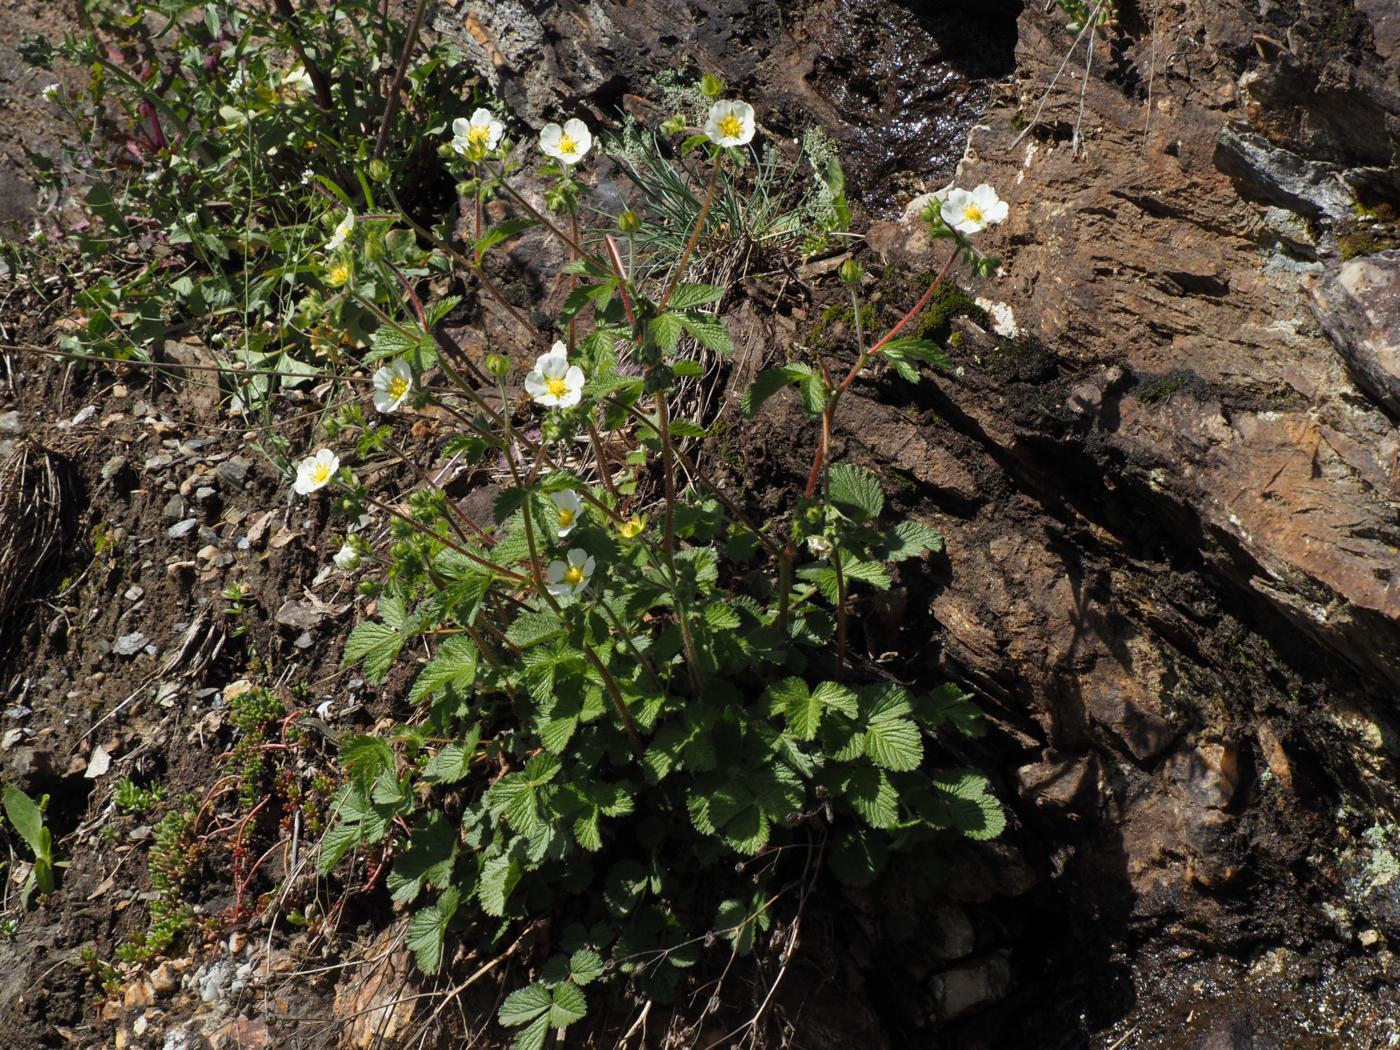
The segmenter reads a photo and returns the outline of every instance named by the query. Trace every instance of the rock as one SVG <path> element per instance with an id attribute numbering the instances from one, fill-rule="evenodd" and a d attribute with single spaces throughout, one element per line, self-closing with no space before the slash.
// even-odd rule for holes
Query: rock
<path id="1" fill-rule="evenodd" d="M 0 433 L 18 436 L 26 432 L 19 413 L 16 409 L 0 413 Z"/>
<path id="2" fill-rule="evenodd" d="M 942 960 L 955 961 L 964 958 L 972 953 L 976 946 L 975 930 L 966 910 L 959 906 L 950 904 L 937 907 L 933 915 L 938 932 L 929 942 L 930 949 Z"/>
<path id="3" fill-rule="evenodd" d="M 217 476 L 224 482 L 236 488 L 242 488 L 252 465 L 251 461 L 241 456 L 236 455 L 219 463 L 215 469 Z"/>
<path id="4" fill-rule="evenodd" d="M 1001 951 L 985 959 L 954 968 L 934 976 L 928 983 L 934 998 L 936 1015 L 943 1020 L 953 1019 L 993 1004 L 1004 998 L 1011 986 L 1010 951 Z"/>
<path id="5" fill-rule="evenodd" d="M 185 537 L 195 530 L 198 524 L 198 519 L 194 518 L 187 518 L 170 527 L 167 531 L 167 535 L 173 539 L 177 539 Z"/>
<path id="6" fill-rule="evenodd" d="M 140 630 L 119 637 L 113 642 L 111 651 L 118 656 L 133 656 L 140 652 L 148 643 L 148 638 Z"/>
<path id="7" fill-rule="evenodd" d="M 178 521 L 183 517 L 185 510 L 185 504 L 183 499 L 178 493 L 171 496 L 162 509 L 162 517 L 170 521 Z"/>
<path id="8" fill-rule="evenodd" d="M 150 975 L 150 980 L 154 991 L 159 995 L 164 996 L 172 994 L 179 988 L 180 980 L 179 976 L 170 960 L 165 960 Z"/>
<path id="9" fill-rule="evenodd" d="M 100 470 L 100 475 L 103 480 L 110 482 L 119 474 L 129 469 L 129 462 L 126 456 L 119 454 L 114 454 L 106 460 Z"/>
<path id="10" fill-rule="evenodd" d="M 1074 819 L 1078 814 L 1090 812 L 1097 797 L 1098 763 L 1093 755 L 1067 755 L 1050 748 L 1040 761 L 1020 767 L 1017 772 L 1021 798 L 1042 815 L 1052 819 Z"/>
<path id="11" fill-rule="evenodd" d="M 324 621 L 326 613 L 314 607 L 311 603 L 288 598 L 275 613 L 275 621 L 280 625 L 300 631 L 310 631 L 316 629 Z"/>
<path id="12" fill-rule="evenodd" d="M 1332 341 L 1355 383 L 1394 416 L 1400 418 L 1400 250 L 1392 250 L 1349 260 L 1330 276 L 1304 279 L 1313 312 Z"/>
<path id="13" fill-rule="evenodd" d="M 1255 200 L 1281 206 L 1302 216 L 1339 222 L 1353 218 L 1353 196 L 1340 178 L 1340 169 L 1335 165 L 1309 160 L 1274 146 L 1265 137 L 1254 132 L 1246 125 L 1226 122 L 1217 139 L 1214 160 L 1217 169 L 1235 180 L 1242 194 Z"/>

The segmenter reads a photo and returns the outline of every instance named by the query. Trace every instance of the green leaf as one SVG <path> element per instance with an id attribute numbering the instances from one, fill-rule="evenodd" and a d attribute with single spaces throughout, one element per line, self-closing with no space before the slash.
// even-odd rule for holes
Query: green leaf
<path id="1" fill-rule="evenodd" d="M 406 944 L 413 952 L 419 969 L 428 974 L 435 974 L 441 967 L 446 929 L 458 909 L 459 897 L 455 889 L 447 888 L 436 902 L 416 912 L 410 920 L 406 933 Z"/>
<path id="2" fill-rule="evenodd" d="M 686 310 L 713 302 L 723 297 L 726 289 L 722 287 L 700 284 L 688 284 L 683 283 L 675 285 L 669 304 L 675 310 Z"/>
<path id="3" fill-rule="evenodd" d="M 770 709 L 783 715 L 789 731 L 802 740 L 812 740 L 817 736 L 824 712 L 830 707 L 852 716 L 857 712 L 856 696 L 849 690 L 835 683 L 827 682 L 819 684 L 816 690 L 809 692 L 805 681 L 797 677 L 790 677 L 769 687 L 765 694 L 768 698 Z"/>
<path id="4" fill-rule="evenodd" d="M 448 638 L 439 648 L 437 654 L 421 671 L 410 690 L 409 701 L 415 703 L 448 687 L 464 694 L 471 688 L 476 676 L 478 664 L 478 651 L 476 645 L 468 635 L 459 635 Z"/>
<path id="5" fill-rule="evenodd" d="M 734 344 L 723 322 L 718 318 L 712 315 L 695 311 L 689 311 L 679 316 L 680 320 L 686 332 L 704 347 L 718 354 L 726 354 L 733 351 Z"/>
<path id="6" fill-rule="evenodd" d="M 801 383 L 805 408 L 814 414 L 820 414 L 824 406 L 825 394 L 821 379 L 806 365 L 796 364 L 761 371 L 741 398 L 740 407 L 745 416 L 753 417 L 765 402 L 785 386 L 794 383 Z"/>
<path id="7" fill-rule="evenodd" d="M 363 834 L 361 826 L 357 823 L 341 823 L 333 826 L 327 830 L 322 838 L 318 852 L 317 869 L 321 876 L 327 875 L 351 848 L 362 840 Z"/>
<path id="8" fill-rule="evenodd" d="M 922 760 L 923 754 L 922 738 L 916 725 L 912 720 L 900 718 L 885 720 L 875 720 L 868 723 L 865 732 L 865 749 L 868 756 L 878 765 L 890 770 L 905 771 L 916 769 Z"/>
<path id="9" fill-rule="evenodd" d="M 757 926 L 755 918 L 741 901 L 734 899 L 729 899 L 722 902 L 718 907 L 715 920 L 715 932 L 731 943 L 736 954 L 740 957 L 748 956 L 753 948 Z"/>
<path id="10" fill-rule="evenodd" d="M 469 775 L 471 766 L 476 756 L 476 750 L 480 740 L 481 730 L 479 724 L 473 724 L 468 731 L 464 742 L 448 744 L 439 749 L 424 766 L 423 773 L 425 779 L 434 784 L 456 783 Z"/>
<path id="11" fill-rule="evenodd" d="M 868 470 L 849 464 L 835 464 L 829 470 L 829 501 L 847 517 L 856 522 L 865 522 L 878 518 L 884 507 L 884 497 L 878 478 Z"/>
<path id="12" fill-rule="evenodd" d="M 512 1050 L 543 1050 L 550 1030 L 547 1016 L 541 1016 L 528 1027 L 519 1032 L 512 1044 Z"/>
<path id="13" fill-rule="evenodd" d="M 482 908 L 487 915 L 498 918 L 504 915 L 507 900 L 522 876 L 524 870 L 512 852 L 488 859 L 483 866 L 479 884 L 479 896 Z"/>
<path id="14" fill-rule="evenodd" d="M 408 849 L 397 856 L 387 880 L 392 899 L 397 904 L 406 904 L 414 901 L 426 885 L 445 886 L 450 875 L 457 855 L 457 835 L 452 826 L 438 812 L 433 811 L 425 815 L 413 829 Z"/>
<path id="15" fill-rule="evenodd" d="M 981 737 L 987 731 L 980 711 L 976 706 L 972 696 L 951 683 L 945 683 L 916 703 L 915 716 L 930 728 L 946 725 L 969 737 Z"/>
<path id="16" fill-rule="evenodd" d="M 565 626 L 556 614 L 546 611 L 522 613 L 507 631 L 507 639 L 519 648 L 524 649 L 558 637 L 565 633 Z"/>
<path id="17" fill-rule="evenodd" d="M 940 552 L 943 548 L 943 541 L 941 535 L 931 527 L 913 520 L 904 520 L 886 532 L 882 546 L 879 551 L 879 557 L 886 562 L 896 562 L 920 555 L 927 551 Z"/>
<path id="18" fill-rule="evenodd" d="M 683 329 L 682 319 L 677 313 L 659 313 L 648 322 L 648 329 L 650 336 L 661 349 L 669 353 L 676 349 Z"/>
<path id="19" fill-rule="evenodd" d="M 883 829 L 892 827 L 898 819 L 898 795 L 884 770 L 861 764 L 850 768 L 839 785 L 842 796 L 871 827 Z"/>
<path id="20" fill-rule="evenodd" d="M 576 984 L 581 986 L 586 985 L 604 974 L 605 968 L 602 958 L 599 954 L 591 949 L 583 948 L 573 953 L 569 961 L 569 967 L 570 979 Z"/>
<path id="21" fill-rule="evenodd" d="M 890 341 L 880 351 L 887 355 L 893 355 L 916 360 L 941 368 L 951 368 L 952 364 L 941 346 L 931 341 L 912 337 L 901 337 Z"/>
<path id="22" fill-rule="evenodd" d="M 374 685 L 382 682 L 398 655 L 406 640 L 405 634 L 386 624 L 368 621 L 360 624 L 353 630 L 346 643 L 343 662 L 346 666 L 362 659 L 365 678 Z"/>
<path id="23" fill-rule="evenodd" d="M 340 761 L 350 775 L 363 783 L 373 782 L 386 772 L 392 772 L 395 766 L 395 756 L 387 742 L 380 738 L 363 734 L 354 734 L 343 739 L 340 749 Z"/>
<path id="24" fill-rule="evenodd" d="M 484 235 L 473 243 L 473 249 L 479 262 L 484 253 L 493 247 L 517 235 L 525 230 L 537 225 L 536 220 L 524 218 L 512 218 L 504 221 L 488 229 Z"/>
<path id="25" fill-rule="evenodd" d="M 1006 827 L 1005 812 L 991 792 L 989 783 L 985 777 L 972 771 L 943 771 L 930 780 L 936 797 L 929 818 L 934 825 L 953 829 L 974 840 L 988 840 L 1000 836 Z"/>
<path id="26" fill-rule="evenodd" d="M 546 1014 L 553 1006 L 553 997 L 549 989 L 540 983 L 533 983 L 514 992 L 505 999 L 498 1013 L 498 1020 L 503 1026 L 514 1027 L 525 1025 Z"/>
<path id="27" fill-rule="evenodd" d="M 571 982 L 564 982 L 554 988 L 553 999 L 549 1013 L 549 1028 L 561 1029 L 584 1017 L 587 1012 L 586 998 L 582 990 Z"/>
<path id="28" fill-rule="evenodd" d="M 3 806 L 10 823 L 30 848 L 35 857 L 41 857 L 41 835 L 43 828 L 42 809 L 25 793 L 14 785 L 6 785 L 3 794 Z"/>

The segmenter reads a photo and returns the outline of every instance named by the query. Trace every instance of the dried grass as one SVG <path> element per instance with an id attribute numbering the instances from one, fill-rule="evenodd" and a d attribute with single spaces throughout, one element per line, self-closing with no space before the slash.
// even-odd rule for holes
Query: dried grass
<path id="1" fill-rule="evenodd" d="M 67 459 L 33 442 L 21 440 L 12 455 L 0 465 L 0 639 L 20 611 L 34 595 L 71 536 L 73 524 L 73 485 Z"/>

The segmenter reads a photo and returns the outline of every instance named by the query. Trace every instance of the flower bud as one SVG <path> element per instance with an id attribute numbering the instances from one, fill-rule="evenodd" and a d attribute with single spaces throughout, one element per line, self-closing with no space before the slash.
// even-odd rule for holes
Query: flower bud
<path id="1" fill-rule="evenodd" d="M 368 167 L 368 172 L 372 181 L 377 182 L 383 182 L 389 177 L 390 171 L 389 166 L 381 159 L 375 158 L 370 163 Z"/>
<path id="2" fill-rule="evenodd" d="M 661 126 L 661 131 L 663 135 L 672 136 L 683 134 L 687 126 L 685 120 L 681 115 L 677 114 L 664 121 Z"/>
<path id="3" fill-rule="evenodd" d="M 509 374 L 510 368 L 509 359 L 503 355 L 494 353 L 486 354 L 484 363 L 486 372 L 496 378 L 503 378 Z"/>
<path id="4" fill-rule="evenodd" d="M 713 99 L 718 97 L 724 90 L 724 84 L 720 79 L 711 73 L 705 73 L 702 77 L 699 85 L 701 93 L 706 97 Z"/>
<path id="5" fill-rule="evenodd" d="M 840 279 L 845 283 L 852 286 L 857 285 L 861 280 L 864 274 L 864 268 L 852 259 L 847 259 L 840 266 L 838 272 Z"/>
<path id="6" fill-rule="evenodd" d="M 641 223 L 640 217 L 630 209 L 626 209 L 620 214 L 617 221 L 617 226 L 620 233 L 629 236 L 636 233 L 640 229 Z"/>

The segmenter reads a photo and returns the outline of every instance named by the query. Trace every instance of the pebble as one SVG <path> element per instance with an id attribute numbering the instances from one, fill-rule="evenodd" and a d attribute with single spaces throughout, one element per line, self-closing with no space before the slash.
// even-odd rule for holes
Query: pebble
<path id="1" fill-rule="evenodd" d="M 250 460 L 240 456 L 234 456 L 215 467 L 218 476 L 224 481 L 234 486 L 241 487 L 244 483 L 252 465 Z"/>
<path id="2" fill-rule="evenodd" d="M 171 465 L 174 461 L 174 457 L 167 453 L 161 453 L 154 456 L 148 457 L 143 464 L 146 471 L 154 471 L 161 470 Z"/>
<path id="3" fill-rule="evenodd" d="M 100 471 L 101 478 L 105 481 L 111 481 L 114 476 L 128 467 L 128 460 L 125 456 L 118 454 L 112 456 L 105 462 Z"/>
<path id="4" fill-rule="evenodd" d="M 148 644 L 148 638 L 141 632 L 137 631 L 118 637 L 112 645 L 112 652 L 121 656 L 134 656 Z"/>
<path id="5" fill-rule="evenodd" d="M 175 539 L 182 538 L 194 531 L 198 524 L 197 518 L 187 518 L 170 527 L 167 531 L 168 536 Z"/>
<path id="6" fill-rule="evenodd" d="M 170 497 L 164 506 L 162 511 L 162 515 L 166 520 L 175 521 L 179 521 L 183 516 L 185 512 L 185 506 L 183 498 L 177 494 Z"/>
<path id="7" fill-rule="evenodd" d="M 19 435 L 25 431 L 18 411 L 8 411 L 0 414 L 0 432 Z"/>
<path id="8" fill-rule="evenodd" d="M 138 600 L 144 596 L 144 588 L 138 585 L 133 585 L 123 594 L 127 600 L 134 601 Z"/>

